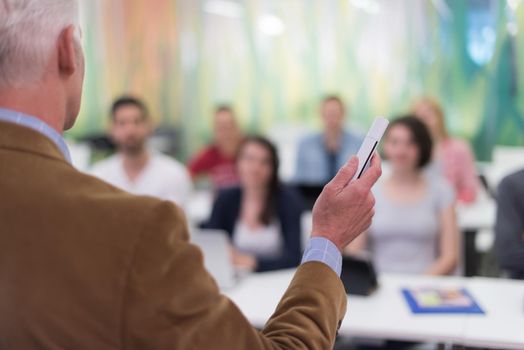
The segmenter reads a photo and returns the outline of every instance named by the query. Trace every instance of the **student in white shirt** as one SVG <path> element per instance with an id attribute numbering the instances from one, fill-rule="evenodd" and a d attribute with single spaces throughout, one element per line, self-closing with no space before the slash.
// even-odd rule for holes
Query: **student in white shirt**
<path id="1" fill-rule="evenodd" d="M 117 187 L 132 193 L 142 195 L 148 195 L 175 202 L 182 207 L 186 207 L 192 188 L 192 184 L 190 176 L 185 166 L 170 157 L 151 151 L 147 148 L 147 140 L 152 131 L 152 127 L 147 108 L 143 102 L 133 97 L 121 97 L 114 102 L 111 111 L 111 121 L 110 134 L 118 149 L 118 153 L 94 165 L 91 171 L 93 175 L 102 179 Z"/>

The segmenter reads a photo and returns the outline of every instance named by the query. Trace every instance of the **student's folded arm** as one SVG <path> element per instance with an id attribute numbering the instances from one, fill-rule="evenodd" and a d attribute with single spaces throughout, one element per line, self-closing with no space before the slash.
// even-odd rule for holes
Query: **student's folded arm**
<path id="1" fill-rule="evenodd" d="M 204 268 L 202 255 L 199 249 L 189 243 L 186 223 L 180 211 L 172 204 L 164 202 L 152 211 L 136 248 L 126 280 L 122 308 L 122 347 L 128 349 L 226 349 L 230 350 L 241 349 L 259 350 L 266 349 L 332 349 L 337 329 L 345 312 L 346 296 L 339 278 L 328 266 L 318 262 L 310 262 L 299 267 L 291 284 L 273 315 L 261 332 L 256 331 L 233 303 L 221 294 L 215 282 Z M 272 287 L 267 285 L 267 290 L 260 290 L 261 294 L 267 293 Z M 253 294 L 253 303 L 257 303 L 257 296 Z"/>

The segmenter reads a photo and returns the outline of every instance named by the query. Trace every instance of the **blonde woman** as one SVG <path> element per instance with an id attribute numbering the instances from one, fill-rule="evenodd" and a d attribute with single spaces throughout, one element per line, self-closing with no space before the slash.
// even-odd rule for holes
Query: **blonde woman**
<path id="1" fill-rule="evenodd" d="M 440 171 L 453 187 L 456 193 L 458 201 L 464 203 L 471 203 L 476 200 L 479 184 L 476 172 L 475 159 L 470 146 L 466 141 L 451 137 L 446 128 L 443 110 L 439 103 L 429 97 L 425 97 L 418 100 L 413 107 L 413 114 L 425 123 L 432 135 L 434 146 L 433 165 L 430 169 L 434 171 Z"/>

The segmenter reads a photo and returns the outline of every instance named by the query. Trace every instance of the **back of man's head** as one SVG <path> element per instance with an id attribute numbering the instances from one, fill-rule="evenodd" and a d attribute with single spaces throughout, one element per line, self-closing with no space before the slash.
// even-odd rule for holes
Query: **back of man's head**
<path id="1" fill-rule="evenodd" d="M 44 75 L 46 66 L 53 51 L 56 47 L 56 41 L 62 30 L 71 25 L 78 27 L 79 17 L 79 9 L 78 0 L 0 0 L 0 89 L 26 87 L 38 83 Z"/>

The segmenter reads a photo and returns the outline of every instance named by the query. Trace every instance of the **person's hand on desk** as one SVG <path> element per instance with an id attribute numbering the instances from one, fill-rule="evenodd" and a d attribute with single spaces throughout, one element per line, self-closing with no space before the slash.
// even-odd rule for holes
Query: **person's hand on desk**
<path id="1" fill-rule="evenodd" d="M 251 255 L 242 253 L 235 249 L 236 248 L 231 247 L 231 251 L 230 249 L 232 264 L 237 268 L 238 268 L 252 272 L 256 270 L 257 268 L 257 261 L 255 257 Z"/>
<path id="2" fill-rule="evenodd" d="M 372 160 L 370 168 L 357 180 L 350 182 L 357 170 L 358 164 L 358 158 L 354 157 L 341 169 L 332 181 L 327 184 L 317 200 L 313 209 L 313 219 L 312 238 L 321 237 L 328 239 L 342 252 L 344 248 L 369 227 L 374 214 L 375 199 L 370 190 L 382 174 L 380 157 L 375 153 Z"/>

